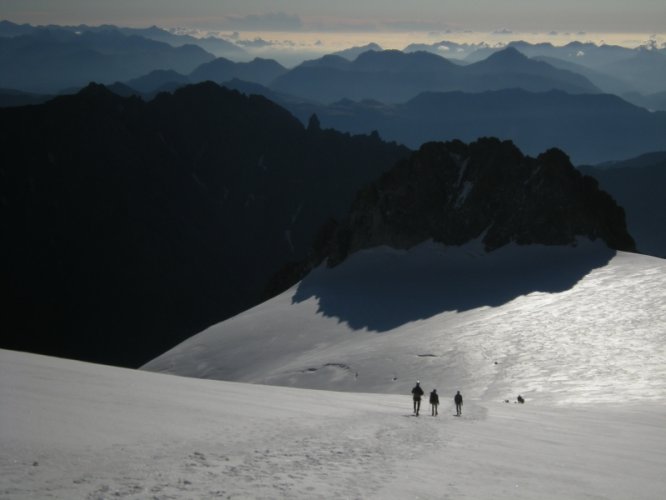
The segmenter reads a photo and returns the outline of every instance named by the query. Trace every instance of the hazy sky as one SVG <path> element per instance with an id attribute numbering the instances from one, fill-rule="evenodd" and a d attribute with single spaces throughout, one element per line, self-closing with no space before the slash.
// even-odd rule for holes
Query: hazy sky
<path id="1" fill-rule="evenodd" d="M 412 2 L 389 0 L 0 0 L 0 18 L 22 23 L 41 24 L 99 24 L 108 23 L 129 26 L 145 26 L 155 24 L 166 27 L 181 26 L 214 30 L 263 31 L 407 31 L 456 30 L 491 31 L 503 29 L 518 31 L 566 31 L 660 33 L 666 32 L 666 0 L 416 0 Z"/>

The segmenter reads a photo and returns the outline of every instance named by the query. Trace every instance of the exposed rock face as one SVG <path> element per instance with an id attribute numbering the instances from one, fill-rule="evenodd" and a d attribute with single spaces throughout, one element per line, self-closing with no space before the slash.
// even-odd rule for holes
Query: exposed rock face
<path id="1" fill-rule="evenodd" d="M 408 248 L 429 239 L 449 245 L 459 245 L 480 237 L 487 251 L 491 251 L 512 242 L 522 245 L 534 244 L 557 245 L 575 244 L 577 236 L 603 240 L 611 249 L 635 251 L 634 241 L 627 231 L 624 212 L 607 193 L 600 190 L 595 180 L 582 174 L 573 167 L 564 153 L 556 149 L 549 150 L 535 159 L 524 155 L 509 141 L 501 142 L 496 139 L 481 139 L 468 145 L 458 141 L 443 143 L 428 143 L 406 160 L 400 162 L 376 182 L 365 187 L 359 194 L 347 218 L 325 244 L 320 244 L 311 264 L 315 265 L 326 257 L 330 265 L 335 265 L 357 250 L 385 244 L 397 248 Z"/>

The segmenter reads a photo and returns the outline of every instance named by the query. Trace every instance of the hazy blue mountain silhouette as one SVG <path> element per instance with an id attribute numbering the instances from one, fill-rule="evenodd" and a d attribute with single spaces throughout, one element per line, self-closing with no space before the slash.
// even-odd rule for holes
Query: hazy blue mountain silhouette
<path id="1" fill-rule="evenodd" d="M 345 70 L 346 71 L 351 69 L 354 61 L 340 55 L 332 54 L 328 54 L 317 59 L 304 61 L 299 67 L 306 68 L 328 68 Z"/>
<path id="2" fill-rule="evenodd" d="M 165 88 L 166 85 L 175 84 L 180 86 L 189 84 L 191 81 L 189 77 L 172 70 L 155 70 L 145 75 L 127 81 L 123 83 L 133 89 L 145 94 L 153 92 L 157 90 Z"/>
<path id="3" fill-rule="evenodd" d="M 411 52 L 424 51 L 433 53 L 449 59 L 464 62 L 464 58 L 473 52 L 486 45 L 482 41 L 481 44 L 471 43 L 461 43 L 445 40 L 430 44 L 424 43 L 414 43 L 410 44 L 404 48 L 404 52 Z"/>
<path id="4" fill-rule="evenodd" d="M 533 43 L 518 40 L 509 42 L 506 46 L 514 48 L 529 57 L 548 56 L 580 64 L 590 67 L 599 67 L 609 63 L 630 57 L 636 50 L 627 47 L 604 44 L 599 45 L 589 42 L 573 41 L 563 46 L 557 46 L 547 42 Z M 465 59 L 469 62 L 476 62 L 486 58 L 490 55 L 503 49 L 503 47 L 493 47 L 485 45 L 470 53 Z"/>
<path id="5" fill-rule="evenodd" d="M 241 47 L 227 40 L 210 36 L 199 38 L 187 35 L 179 34 L 175 34 L 156 26 L 146 28 L 134 28 L 120 27 L 118 28 L 123 34 L 140 36 L 149 39 L 167 43 L 175 47 L 179 47 L 185 45 L 195 45 L 200 47 L 204 50 L 218 57 L 223 57 L 239 59 L 249 58 L 249 54 Z"/>
<path id="6" fill-rule="evenodd" d="M 31 25 L 26 23 L 22 24 L 18 24 L 7 20 L 0 20 L 0 37 L 12 37 L 16 36 L 25 35 L 32 33 L 36 28 Z"/>
<path id="7" fill-rule="evenodd" d="M 249 62 L 243 62 L 237 63 L 224 58 L 219 58 L 203 64 L 198 67 L 189 74 L 189 78 L 191 82 L 196 83 L 209 80 L 218 83 L 234 79 L 244 80 L 250 82 L 266 85 L 287 71 L 288 70 L 274 60 L 257 58 Z"/>
<path id="8" fill-rule="evenodd" d="M 238 59 L 247 58 L 248 54 L 243 48 L 230 41 L 214 37 L 207 37 L 199 38 L 183 34 L 177 34 L 155 26 L 140 28 L 123 27 L 107 24 L 92 26 L 83 24 L 72 26 L 51 25 L 43 26 L 35 26 L 28 24 L 17 24 L 3 19 L 0 23 L 0 37 L 11 37 L 31 34 L 43 30 L 63 30 L 75 33 L 92 32 L 117 31 L 128 36 L 139 36 L 147 39 L 166 43 L 174 47 L 179 47 L 185 45 L 195 45 L 219 57 L 232 57 Z"/>
<path id="9" fill-rule="evenodd" d="M 628 92 L 634 91 L 634 88 L 627 82 L 614 77 L 599 70 L 588 67 L 578 63 L 550 56 L 535 56 L 534 60 L 546 62 L 552 66 L 562 69 L 565 69 L 584 76 L 586 78 L 597 87 L 605 93 L 610 93 L 622 96 Z"/>
<path id="10" fill-rule="evenodd" d="M 666 149 L 666 112 L 651 113 L 612 95 L 592 94 L 573 95 L 558 91 L 535 93 L 517 89 L 478 93 L 449 92 L 445 93 L 424 93 L 405 103 L 392 105 L 368 101 L 354 102 L 346 99 L 325 107 L 298 103 L 284 104 L 304 122 L 313 113 L 317 114 L 323 126 L 354 133 L 376 130 L 386 139 L 395 140 L 415 149 L 426 141 L 459 139 L 471 142 L 479 137 L 492 136 L 513 140 L 526 153 L 534 155 L 550 147 L 558 147 L 566 151 L 575 163 L 596 163 L 635 156 L 647 151 Z"/>
<path id="11" fill-rule="evenodd" d="M 30 34 L 8 38 L 0 38 L 0 87 L 15 89 L 39 93 L 55 93 L 66 88 L 79 88 L 91 81 L 110 83 L 138 77 L 156 69 L 169 69 L 187 74 L 204 62 L 212 60 L 213 56 L 197 46 L 189 45 L 178 47 L 136 36 L 127 36 L 116 30 L 93 32 L 88 31 L 78 34 L 62 29 L 39 29 Z"/>
<path id="12" fill-rule="evenodd" d="M 569 70 L 557 68 L 545 62 L 530 59 L 513 47 L 508 47 L 491 55 L 487 59 L 465 66 L 464 71 L 470 75 L 485 76 L 490 80 L 488 87 L 478 90 L 495 90 L 511 88 L 517 88 L 534 91 L 562 90 L 571 93 L 598 93 L 599 89 L 595 86 L 584 76 Z M 523 82 L 516 85 L 516 74 Z M 474 88 L 466 88 L 465 91 L 474 91 Z"/>
<path id="13" fill-rule="evenodd" d="M 12 107 L 39 104 L 45 102 L 53 97 L 49 95 L 29 93 L 11 89 L 0 89 L 0 108 L 7 107 Z"/>
<path id="14" fill-rule="evenodd" d="M 657 50 L 639 50 L 629 58 L 609 63 L 601 67 L 600 69 L 613 76 L 626 82 L 638 91 L 645 94 L 651 94 L 666 91 L 666 52 L 662 52 Z"/>
<path id="15" fill-rule="evenodd" d="M 618 82 L 631 88 L 622 90 L 622 92 L 633 90 L 643 94 L 651 94 L 664 91 L 665 74 L 664 61 L 666 57 L 666 48 L 648 47 L 630 48 L 612 45 L 577 42 L 571 42 L 563 46 L 555 46 L 549 43 L 532 44 L 524 41 L 513 41 L 509 46 L 532 58 L 547 58 L 548 62 L 558 67 L 567 68 L 565 64 L 552 62 L 552 59 L 585 67 L 593 72 L 579 72 L 601 87 L 606 86 L 603 90 L 617 92 L 607 85 L 610 84 L 617 88 Z M 501 50 L 500 48 L 484 46 L 466 56 L 467 63 L 479 61 Z M 602 85 L 604 77 L 607 81 Z"/>
<path id="16" fill-rule="evenodd" d="M 335 52 L 331 55 L 339 56 L 351 61 L 355 60 L 359 55 L 365 52 L 370 51 L 379 51 L 383 50 L 381 46 L 373 42 L 362 46 L 357 46 L 347 49 Z"/>
<path id="17" fill-rule="evenodd" d="M 395 50 L 369 51 L 359 55 L 355 60 L 350 62 L 339 56 L 330 56 L 305 63 L 285 73 L 270 84 L 271 89 L 281 92 L 328 103 L 343 99 L 360 100 L 370 98 L 385 102 L 399 102 L 407 100 L 425 91 L 443 91 L 462 90 L 477 92 L 503 88 L 519 88 L 535 91 L 558 89 L 574 93 L 599 91 L 583 77 L 569 71 L 557 69 L 545 63 L 528 59 L 513 48 L 496 53 L 489 60 L 466 66 L 453 63 L 444 58 L 428 52 L 415 52 L 407 53 Z"/>
<path id="18" fill-rule="evenodd" d="M 622 95 L 623 98 L 629 102 L 653 111 L 666 111 L 666 91 L 664 91 L 651 94 L 641 94 L 637 92 L 629 92 Z"/>

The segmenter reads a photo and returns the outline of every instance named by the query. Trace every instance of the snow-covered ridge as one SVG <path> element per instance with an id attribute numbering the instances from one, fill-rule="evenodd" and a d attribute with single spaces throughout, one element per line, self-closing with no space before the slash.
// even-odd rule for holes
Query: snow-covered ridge
<path id="1" fill-rule="evenodd" d="M 358 252 L 335 268 L 320 267 L 296 286 L 259 306 L 201 332 L 146 365 L 144 369 L 197 377 L 299 387 L 363 392 L 408 393 L 415 379 L 420 379 L 429 390 L 435 387 L 445 394 L 461 388 L 469 398 L 484 401 L 502 401 L 523 394 L 532 404 L 605 403 L 631 400 L 665 402 L 666 394 L 666 260 L 609 250 L 602 243 L 579 240 L 576 246 L 562 247 L 509 245 L 486 254 L 478 242 L 454 248 L 428 242 L 405 252 L 383 247 Z"/>

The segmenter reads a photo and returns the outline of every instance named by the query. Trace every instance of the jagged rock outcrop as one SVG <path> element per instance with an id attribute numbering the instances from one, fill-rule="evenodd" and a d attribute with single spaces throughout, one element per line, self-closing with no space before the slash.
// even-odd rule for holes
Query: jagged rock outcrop
<path id="1" fill-rule="evenodd" d="M 485 138 L 467 145 L 459 141 L 425 144 L 409 158 L 400 162 L 378 180 L 360 191 L 347 218 L 333 232 L 329 224 L 322 232 L 322 237 L 308 264 L 291 268 L 302 274 L 325 259 L 333 267 L 355 251 L 380 245 L 406 249 L 429 239 L 449 245 L 458 245 L 480 238 L 488 252 L 510 243 L 557 245 L 575 244 L 577 237 L 603 240 L 611 249 L 635 251 L 635 244 L 626 227 L 624 210 L 606 193 L 599 189 L 596 180 L 577 171 L 562 151 L 553 148 L 535 158 L 524 155 L 509 141 Z M 283 273 L 279 280 L 284 284 L 290 282 Z"/>

